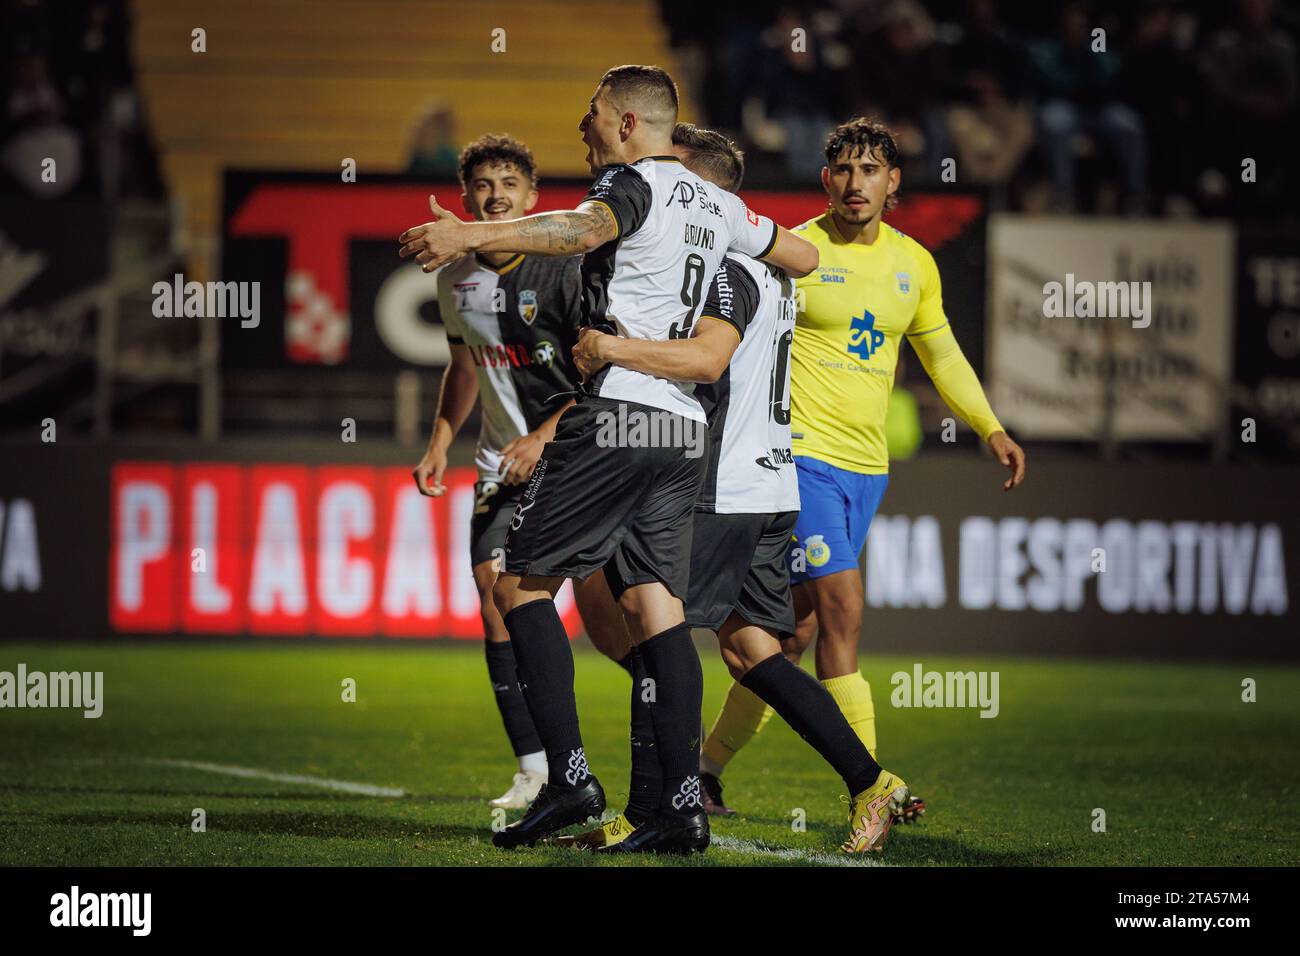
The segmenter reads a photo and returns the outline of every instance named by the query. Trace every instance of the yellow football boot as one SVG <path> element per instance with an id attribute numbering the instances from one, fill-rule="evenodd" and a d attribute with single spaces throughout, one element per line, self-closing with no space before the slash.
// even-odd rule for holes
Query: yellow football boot
<path id="1" fill-rule="evenodd" d="M 901 816 L 910 795 L 908 788 L 903 780 L 887 770 L 882 769 L 876 782 L 868 789 L 852 797 L 849 822 L 850 834 L 840 849 L 849 853 L 882 852 L 884 842 L 896 817 Z"/>
<path id="2" fill-rule="evenodd" d="M 603 823 L 597 828 L 574 835 L 556 837 L 552 842 L 556 845 L 591 850 L 612 846 L 623 841 L 636 829 L 622 813 Z"/>

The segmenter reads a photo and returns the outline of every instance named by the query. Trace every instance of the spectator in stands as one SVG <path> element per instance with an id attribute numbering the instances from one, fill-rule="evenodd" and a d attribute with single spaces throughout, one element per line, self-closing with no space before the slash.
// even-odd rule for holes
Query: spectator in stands
<path id="1" fill-rule="evenodd" d="M 857 99 L 852 112 L 882 117 L 895 130 L 901 154 L 913 162 L 908 171 L 910 181 L 938 179 L 942 159 L 952 154 L 942 99 L 947 82 L 943 50 L 936 42 L 935 23 L 918 0 L 892 0 L 877 17 L 869 11 L 856 17 L 851 44 Z"/>
<path id="2" fill-rule="evenodd" d="M 1146 135 L 1140 116 L 1118 98 L 1117 80 L 1120 66 L 1119 54 L 1108 44 L 1105 52 L 1092 52 L 1093 39 L 1088 6 L 1079 2 L 1070 2 L 1061 9 L 1058 36 L 1029 44 L 1031 80 L 1039 99 L 1039 128 L 1054 188 L 1054 207 L 1059 211 L 1073 210 L 1076 200 L 1076 138 L 1083 132 L 1109 146 L 1120 166 L 1126 209 L 1138 212 L 1143 206 L 1147 183 Z"/>
<path id="3" fill-rule="evenodd" d="M 407 174 L 435 177 L 455 177 L 458 167 L 459 152 L 454 138 L 455 120 L 453 111 L 447 104 L 435 103 L 427 108 L 415 125 L 407 168 Z"/>
<path id="4" fill-rule="evenodd" d="M 1239 26 L 1223 29 L 1211 42 L 1207 62 L 1220 150 L 1219 166 L 1232 190 L 1234 209 L 1267 214 L 1274 202 L 1296 191 L 1285 180 L 1294 177 L 1297 111 L 1297 50 L 1293 39 L 1273 23 L 1272 0 L 1242 0 L 1239 5 Z M 1255 159 L 1257 183 L 1242 183 L 1242 159 Z"/>
<path id="5" fill-rule="evenodd" d="M 776 122 L 785 131 L 778 141 L 784 154 L 786 171 L 796 179 L 816 179 L 825 164 L 823 149 L 826 136 L 835 125 L 835 112 L 840 103 L 838 91 L 842 85 L 835 80 L 836 58 L 828 22 L 804 9 L 785 7 L 780 10 L 773 25 L 761 35 L 766 51 L 760 59 L 765 116 Z M 767 145 L 763 124 L 752 108 L 746 107 L 745 130 L 761 145 Z"/>
<path id="6" fill-rule="evenodd" d="M 967 0 L 965 20 L 947 58 L 951 72 L 960 88 L 971 75 L 990 76 L 1009 100 L 1018 101 L 1023 97 L 1025 88 L 1026 57 L 1023 45 L 999 19 L 997 0 Z"/>
<path id="7" fill-rule="evenodd" d="M 998 21 L 996 0 L 969 0 L 967 21 L 948 57 L 954 78 L 956 103 L 948 113 L 948 128 L 956 149 L 959 182 L 982 185 L 1004 185 L 1018 169 L 1034 142 L 1033 116 L 1023 98 L 1025 62 L 1023 49 Z"/>
<path id="8" fill-rule="evenodd" d="M 1189 214 L 1195 211 L 1188 198 L 1194 191 L 1193 162 L 1199 152 L 1198 109 L 1203 100 L 1201 82 L 1190 47 L 1194 39 L 1195 20 L 1182 20 L 1172 0 L 1152 0 L 1143 6 L 1134 25 L 1132 45 L 1126 50 L 1119 83 L 1125 101 L 1140 115 L 1147 134 L 1150 189 L 1157 208 L 1169 213 Z"/>
<path id="9" fill-rule="evenodd" d="M 58 198 L 73 189 L 81 178 L 81 139 L 77 132 L 63 122 L 64 100 L 50 78 L 47 59 L 43 53 L 28 52 L 18 55 L 14 60 L 12 76 L 5 98 L 0 128 L 0 167 L 21 190 L 32 196 L 43 198 Z"/>

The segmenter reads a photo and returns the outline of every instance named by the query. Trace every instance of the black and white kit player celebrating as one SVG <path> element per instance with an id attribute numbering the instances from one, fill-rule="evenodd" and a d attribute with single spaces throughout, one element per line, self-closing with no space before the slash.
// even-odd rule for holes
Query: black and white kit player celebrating
<path id="1" fill-rule="evenodd" d="M 507 542 L 506 569 L 494 591 L 515 648 L 521 684 L 548 757 L 549 780 L 523 819 L 493 836 L 498 847 L 528 844 L 604 811 L 604 793 L 586 765 L 574 696 L 572 655 L 552 598 L 565 577 L 585 578 L 602 569 L 626 616 L 634 645 L 634 677 L 654 688 L 653 721 L 664 778 L 660 808 L 697 842 L 707 843 L 708 825 L 699 800 L 698 761 L 702 673 L 684 618 L 693 509 L 702 474 L 700 448 L 689 438 L 704 431 L 704 414 L 690 384 L 612 367 L 590 378 L 577 405 L 564 415 L 520 501 Z M 659 340 L 690 335 L 708 284 L 728 248 L 767 259 L 801 276 L 816 267 L 815 249 L 687 171 L 670 151 L 677 110 L 676 84 L 658 67 L 627 66 L 612 69 L 601 80 L 580 127 L 596 182 L 577 210 L 536 215 L 516 222 L 464 224 L 433 204 L 438 219 L 402 234 L 403 251 L 432 268 L 467 251 L 583 252 L 583 322 L 626 337 Z"/>
<path id="2" fill-rule="evenodd" d="M 879 850 L 908 792 L 902 780 L 877 765 L 824 686 L 784 656 L 780 641 L 794 634 L 795 624 L 786 555 L 799 508 L 799 495 L 791 448 L 789 386 L 791 345 L 795 323 L 794 285 L 783 271 L 733 252 L 724 259 L 713 280 L 692 339 L 662 342 L 627 339 L 584 329 L 574 352 L 580 373 L 589 374 L 609 363 L 660 377 L 701 383 L 695 392 L 708 417 L 710 442 L 702 489 L 696 503 L 686 623 L 717 632 L 724 661 L 735 678 L 769 704 L 841 774 L 851 796 L 850 831 L 843 849 L 855 852 Z M 681 830 L 662 824 L 656 748 L 643 739 L 653 731 L 649 704 L 633 688 L 633 788 L 626 812 L 572 842 L 606 852 L 682 852 Z M 675 150 L 689 170 L 733 193 L 743 176 L 743 154 L 721 134 L 679 123 L 673 138 Z"/>
<path id="3" fill-rule="evenodd" d="M 579 325 L 579 260 L 504 253 L 469 254 L 438 271 L 439 309 L 448 334 L 452 360 L 444 373 L 429 447 L 413 473 L 423 495 L 442 496 L 448 449 L 479 396 L 482 402 L 481 428 L 476 448 L 477 477 L 470 535 L 470 558 L 483 621 L 488 672 L 505 729 L 520 766 L 508 791 L 489 802 L 494 807 L 521 809 L 531 803 L 547 778 L 546 756 L 520 690 L 509 635 L 492 600 L 492 589 L 504 558 L 506 534 L 515 505 L 578 381 L 570 353 Z M 468 145 L 461 154 L 459 168 L 464 208 L 478 221 L 495 221 L 517 217 L 530 211 L 538 200 L 535 165 L 528 146 L 510 137 L 486 135 Z M 595 577 L 574 589 L 578 606 L 593 643 L 611 658 L 624 662 L 630 650 L 622 615 L 602 578 Z"/>

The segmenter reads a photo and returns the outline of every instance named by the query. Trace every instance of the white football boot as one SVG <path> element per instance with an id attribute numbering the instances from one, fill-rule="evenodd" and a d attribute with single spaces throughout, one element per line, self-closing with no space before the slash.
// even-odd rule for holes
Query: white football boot
<path id="1" fill-rule="evenodd" d="M 532 803 L 547 780 L 547 774 L 529 770 L 520 770 L 514 774 L 512 785 L 506 793 L 488 802 L 493 808 L 515 809 L 525 809 Z"/>

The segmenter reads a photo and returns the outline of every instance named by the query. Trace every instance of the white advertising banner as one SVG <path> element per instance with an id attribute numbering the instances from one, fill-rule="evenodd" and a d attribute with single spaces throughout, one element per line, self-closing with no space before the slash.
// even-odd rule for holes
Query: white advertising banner
<path id="1" fill-rule="evenodd" d="M 1235 233 L 1230 224 L 1219 223 L 1037 217 L 1001 214 L 990 218 L 987 362 L 993 405 L 1001 421 L 1021 437 L 1035 439 L 1100 440 L 1108 431 L 1115 440 L 1197 441 L 1211 438 L 1222 426 L 1231 362 Z"/>

